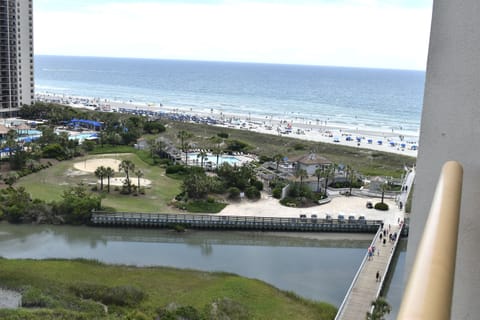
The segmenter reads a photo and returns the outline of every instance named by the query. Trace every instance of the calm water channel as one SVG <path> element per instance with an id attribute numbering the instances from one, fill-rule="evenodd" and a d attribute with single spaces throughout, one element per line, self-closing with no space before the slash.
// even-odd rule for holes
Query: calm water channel
<path id="1" fill-rule="evenodd" d="M 370 240 L 362 234 L 358 240 L 325 239 L 326 234 L 299 234 L 303 237 L 294 237 L 290 234 L 271 234 L 252 232 L 220 232 L 192 231 L 181 233 L 164 230 L 126 229 L 53 226 L 19 226 L 0 224 L 0 255 L 6 258 L 79 258 L 97 259 L 103 262 L 144 266 L 166 266 L 196 269 L 208 271 L 224 271 L 262 280 L 281 289 L 293 291 L 302 296 L 316 300 L 326 301 L 339 306 L 364 255 Z M 404 250 L 397 257 L 396 270 L 387 284 L 389 288 L 386 298 L 396 300 L 402 289 Z"/>

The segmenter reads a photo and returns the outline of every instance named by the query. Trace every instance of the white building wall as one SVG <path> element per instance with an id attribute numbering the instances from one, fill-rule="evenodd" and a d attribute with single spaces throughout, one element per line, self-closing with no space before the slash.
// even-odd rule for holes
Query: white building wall
<path id="1" fill-rule="evenodd" d="M 32 104 L 34 97 L 34 62 L 33 39 L 33 9 L 32 0 L 17 0 L 17 20 L 18 18 L 17 27 L 17 41 L 18 47 L 17 52 L 19 88 L 19 106 Z"/>
<path id="2" fill-rule="evenodd" d="M 480 319 L 480 304 L 477 299 L 480 295 L 480 75 L 480 1 L 474 0 L 451 1 L 447 0 L 435 0 L 434 4 L 422 121 L 419 153 L 417 161 L 417 173 L 414 193 L 410 233 L 407 252 L 407 276 L 412 264 L 418 244 L 430 207 L 435 187 L 441 167 L 448 160 L 458 160 L 464 165 L 464 178 L 453 304 L 451 319 Z"/>

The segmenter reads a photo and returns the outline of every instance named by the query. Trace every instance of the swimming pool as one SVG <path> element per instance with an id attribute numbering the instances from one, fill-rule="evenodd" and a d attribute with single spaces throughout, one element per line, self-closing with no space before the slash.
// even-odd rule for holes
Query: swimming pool
<path id="1" fill-rule="evenodd" d="M 231 165 L 236 165 L 234 164 L 240 165 L 242 162 L 242 160 L 234 156 L 230 155 L 219 155 L 218 160 L 218 164 L 219 166 L 224 163 L 227 163 Z M 216 166 L 217 162 L 217 155 L 210 154 L 206 154 L 208 155 L 203 159 L 203 165 L 206 166 L 211 164 L 212 166 Z M 199 153 L 189 153 L 188 156 L 188 163 L 191 164 L 201 165 L 202 162 L 200 156 L 199 158 Z"/>
<path id="2" fill-rule="evenodd" d="M 80 134 L 69 135 L 69 139 L 72 140 L 78 140 L 80 144 L 81 143 L 85 140 L 89 140 L 98 139 L 98 134 L 96 133 L 78 133 Z"/>

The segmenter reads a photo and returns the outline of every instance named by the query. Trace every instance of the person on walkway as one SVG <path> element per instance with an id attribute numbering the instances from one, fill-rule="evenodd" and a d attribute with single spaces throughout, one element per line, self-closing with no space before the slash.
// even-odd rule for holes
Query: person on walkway
<path id="1" fill-rule="evenodd" d="M 380 274 L 378 270 L 376 273 L 376 282 L 379 282 L 380 280 Z"/>

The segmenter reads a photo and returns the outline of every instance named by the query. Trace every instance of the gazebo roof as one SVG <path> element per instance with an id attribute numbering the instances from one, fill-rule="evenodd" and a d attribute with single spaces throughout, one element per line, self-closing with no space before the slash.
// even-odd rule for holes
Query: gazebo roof
<path id="1" fill-rule="evenodd" d="M 0 124 L 0 134 L 7 134 L 10 129 L 5 126 Z"/>

